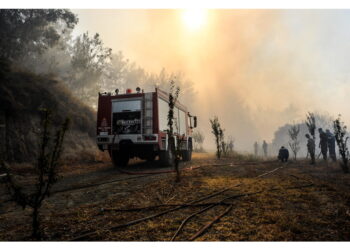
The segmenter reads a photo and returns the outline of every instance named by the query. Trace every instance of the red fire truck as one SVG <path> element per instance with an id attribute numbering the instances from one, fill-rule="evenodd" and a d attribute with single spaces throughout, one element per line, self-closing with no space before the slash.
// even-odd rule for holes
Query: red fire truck
<path id="1" fill-rule="evenodd" d="M 158 155 L 162 165 L 171 165 L 173 161 L 174 157 L 168 146 L 168 118 L 167 120 L 169 109 L 168 103 L 169 97 L 168 93 L 156 88 L 154 92 L 145 93 L 138 88 L 134 94 L 131 89 L 127 89 L 125 94 L 119 94 L 118 88 L 114 93 L 99 93 L 97 120 L 97 144 L 100 150 L 107 150 L 113 162 L 116 166 L 126 166 L 131 158 L 137 157 L 149 161 L 153 161 Z M 192 129 L 196 127 L 197 123 L 197 117 L 191 115 L 185 106 L 177 102 L 174 109 L 174 125 L 175 143 L 181 143 L 175 147 L 180 147 L 183 161 L 190 161 L 192 153 Z"/>

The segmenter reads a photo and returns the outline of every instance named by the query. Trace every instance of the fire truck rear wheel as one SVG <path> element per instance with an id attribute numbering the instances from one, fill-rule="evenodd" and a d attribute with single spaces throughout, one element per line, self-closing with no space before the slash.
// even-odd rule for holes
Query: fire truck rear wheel
<path id="1" fill-rule="evenodd" d="M 168 150 L 164 150 L 160 151 L 159 155 L 159 159 L 161 164 L 167 166 L 172 166 L 174 163 L 174 158 L 173 151 L 169 148 Z"/>
<path id="2" fill-rule="evenodd" d="M 112 161 L 113 159 L 113 165 L 114 163 L 115 167 L 124 167 L 128 165 L 129 157 L 127 154 L 123 154 L 119 152 L 113 152 L 112 157 L 113 157 Z"/>
<path id="3" fill-rule="evenodd" d="M 153 162 L 155 160 L 156 156 L 155 154 L 151 155 L 150 155 L 146 157 L 146 160 L 149 162 Z"/>

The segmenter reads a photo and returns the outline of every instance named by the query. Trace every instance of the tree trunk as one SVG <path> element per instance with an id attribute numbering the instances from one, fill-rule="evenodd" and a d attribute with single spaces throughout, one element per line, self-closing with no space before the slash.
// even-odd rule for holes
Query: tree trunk
<path id="1" fill-rule="evenodd" d="M 39 223 L 38 216 L 39 212 L 38 210 L 39 208 L 35 206 L 33 209 L 32 218 L 32 227 L 33 231 L 32 236 L 34 239 L 39 240 L 41 239 L 39 228 Z"/>
<path id="2" fill-rule="evenodd" d="M 348 160 L 345 155 L 343 158 L 343 163 L 342 168 L 344 173 L 349 173 L 348 162 Z"/>

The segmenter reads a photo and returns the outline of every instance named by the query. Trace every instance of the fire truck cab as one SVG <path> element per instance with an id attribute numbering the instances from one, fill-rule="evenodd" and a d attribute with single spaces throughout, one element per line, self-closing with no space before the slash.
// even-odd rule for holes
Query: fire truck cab
<path id="1" fill-rule="evenodd" d="M 134 94 L 131 89 L 127 89 L 125 94 L 119 94 L 118 88 L 114 93 L 99 93 L 97 119 L 97 136 L 96 140 L 99 149 L 103 151 L 107 150 L 115 166 L 126 166 L 131 158 L 137 157 L 149 161 L 153 161 L 158 155 L 162 165 L 171 165 L 173 161 L 174 157 L 168 145 L 168 119 L 169 105 L 168 107 L 169 94 L 157 88 L 153 92 L 145 93 L 138 88 Z M 175 144 L 179 143 L 183 161 L 190 161 L 192 154 L 192 131 L 197 125 L 197 118 L 189 113 L 186 107 L 177 101 L 174 110 L 174 124 Z"/>

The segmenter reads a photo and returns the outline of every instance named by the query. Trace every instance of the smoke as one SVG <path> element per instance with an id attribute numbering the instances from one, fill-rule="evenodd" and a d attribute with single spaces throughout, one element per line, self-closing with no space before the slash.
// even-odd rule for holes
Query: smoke
<path id="1" fill-rule="evenodd" d="M 303 120 L 307 111 L 328 112 L 332 114 L 342 113 L 347 121 L 346 116 L 350 116 L 350 112 L 346 109 L 349 74 L 347 70 L 347 59 L 350 54 L 350 47 L 346 42 L 350 38 L 348 13 L 344 11 L 330 10 L 208 10 L 205 24 L 196 31 L 187 29 L 181 18 L 181 10 L 109 10 L 107 14 L 116 21 L 97 26 L 93 32 L 99 32 L 107 45 L 116 50 L 121 50 L 130 58 L 149 71 L 158 72 L 164 67 L 169 71 L 182 71 L 195 85 L 196 96 L 192 102 L 186 103 L 192 112 L 198 115 L 199 125 L 202 131 L 207 131 L 205 145 L 213 148 L 210 132 L 209 118 L 217 114 L 227 136 L 232 135 L 235 139 L 236 149 L 252 151 L 254 141 L 271 141 L 275 130 L 284 124 Z M 97 19 L 106 13 L 101 10 L 97 11 L 78 11 L 80 22 L 84 24 L 84 19 Z"/>

